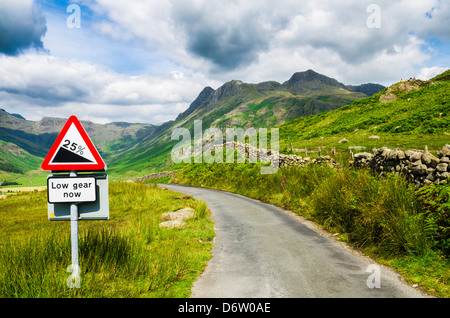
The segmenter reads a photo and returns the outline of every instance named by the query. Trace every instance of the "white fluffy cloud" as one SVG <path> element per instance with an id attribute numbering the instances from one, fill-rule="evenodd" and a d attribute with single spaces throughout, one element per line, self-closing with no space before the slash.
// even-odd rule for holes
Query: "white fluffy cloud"
<path id="1" fill-rule="evenodd" d="M 146 75 L 134 76 L 119 74 L 101 66 L 67 59 L 58 58 L 42 54 L 28 54 L 17 57 L 0 56 L 0 99 L 7 110 L 11 105 L 15 105 L 15 111 L 30 119 L 36 119 L 40 116 L 48 116 L 67 117 L 73 113 L 88 114 L 97 122 L 114 121 L 145 122 L 157 123 L 174 119 L 178 113 L 186 109 L 203 87 L 209 84 L 217 84 L 217 82 L 209 81 L 200 74 L 187 75 L 177 72 L 158 77 Z"/>
<path id="2" fill-rule="evenodd" d="M 448 69 L 449 68 L 435 67 L 427 67 L 422 69 L 421 69 L 420 73 L 417 76 L 418 79 L 427 80 L 428 80 L 442 73 Z"/>
<path id="3" fill-rule="evenodd" d="M 95 121 L 142 121 L 155 123 L 173 119 L 190 104 L 205 86 L 218 87 L 224 82 L 235 79 L 253 83 L 271 80 L 282 82 L 288 79 L 294 72 L 312 69 L 347 84 L 378 83 L 386 85 L 411 76 L 424 77 L 449 68 L 450 3 L 438 0 L 378 1 L 380 27 L 370 28 L 367 23 L 374 13 L 367 9 L 373 0 L 278 0 L 235 0 L 231 1 L 215 0 L 160 0 L 156 1 L 134 0 L 77 0 L 82 9 L 82 30 L 70 30 L 64 25 L 67 14 L 63 5 L 50 6 L 48 1 L 35 0 L 43 6 L 42 11 L 29 0 L 12 1 L 6 0 L 0 4 L 0 18 L 6 11 L 27 13 L 30 19 L 11 19 L 0 21 L 0 39 L 14 39 L 13 30 L 30 30 L 31 38 L 23 37 L 17 48 L 32 47 L 48 49 L 48 53 L 19 55 L 19 49 L 8 56 L 0 55 L 0 106 L 34 120 L 41 116 L 68 116 L 75 110 Z M 27 9 L 21 11 L 21 4 L 25 4 Z"/>
<path id="4" fill-rule="evenodd" d="M 146 2 L 138 0 L 96 0 L 96 4 L 108 18 L 109 23 L 118 27 L 102 30 L 110 35 L 123 34 L 141 39 L 150 46 L 157 47 L 173 59 L 189 68 L 203 71 L 216 78 L 225 81 L 241 74 L 241 80 L 254 81 L 275 79 L 272 72 L 281 74 L 285 80 L 294 72 L 310 68 L 328 70 L 340 74 L 344 82 L 353 82 L 357 80 L 389 82 L 405 73 L 418 72 L 420 64 L 431 58 L 424 48 L 429 37 L 448 42 L 450 33 L 449 4 L 440 0 L 422 1 L 418 0 L 408 1 L 404 0 L 395 2 L 384 0 L 377 1 L 381 28 L 368 28 L 367 21 L 373 13 L 367 10 L 373 1 L 356 1 L 308 0 L 304 1 L 282 0 L 275 3 L 271 0 L 251 1 L 238 0 L 232 1 L 197 0 L 193 1 L 167 0 Z M 385 69 L 387 75 L 371 78 L 371 72 L 366 72 L 366 76 L 355 75 L 355 69 L 362 73 L 365 66 L 375 70 L 378 62 L 378 68 Z M 331 61 L 335 67 L 327 66 Z M 258 75 L 267 74 L 264 79 Z"/>

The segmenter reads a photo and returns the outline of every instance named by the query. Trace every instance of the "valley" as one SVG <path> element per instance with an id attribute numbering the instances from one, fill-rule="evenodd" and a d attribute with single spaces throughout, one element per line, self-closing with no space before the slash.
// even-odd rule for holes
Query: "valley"
<path id="1" fill-rule="evenodd" d="M 171 131 L 177 127 L 184 127 L 192 131 L 194 120 L 202 120 L 204 129 L 211 127 L 223 129 L 229 127 L 256 128 L 265 127 L 270 128 L 282 125 L 296 118 L 330 111 L 352 103 L 384 88 L 377 84 L 365 84 L 358 86 L 347 86 L 327 76 L 309 70 L 296 73 L 288 80 L 283 83 L 269 81 L 257 84 L 250 84 L 235 80 L 226 83 L 215 90 L 210 87 L 205 87 L 191 104 L 187 110 L 177 116 L 175 120 L 158 125 L 123 123 L 117 122 L 103 125 L 81 120 L 83 126 L 107 163 L 109 173 L 118 178 L 131 178 L 166 170 L 171 166 L 170 151 L 177 142 L 170 140 Z M 66 120 L 61 118 L 44 118 L 38 122 L 29 121 L 17 114 L 12 114 L 0 109 L 0 181 L 37 184 L 43 180 L 39 168 L 41 163 Z"/>
<path id="2" fill-rule="evenodd" d="M 313 157 L 335 154 L 337 160 L 346 165 L 351 158 L 351 154 L 383 147 L 406 149 L 428 149 L 435 154 L 449 141 L 449 90 L 448 71 L 429 81 L 411 80 L 396 83 L 387 88 L 374 84 L 365 84 L 358 86 L 347 86 L 321 74 L 310 70 L 296 73 L 282 84 L 272 81 L 254 84 L 233 80 L 215 90 L 206 86 L 185 111 L 179 114 L 175 120 L 158 125 L 116 122 L 103 125 L 81 120 L 84 127 L 105 161 L 112 180 L 126 180 L 172 169 L 174 164 L 170 156 L 171 151 L 178 141 L 170 139 L 172 130 L 178 127 L 186 128 L 193 134 L 194 120 L 201 120 L 203 128 L 216 127 L 223 131 L 227 128 L 280 128 L 280 153 Z M 46 174 L 39 166 L 66 120 L 59 118 L 44 118 L 38 122 L 29 121 L 19 115 L 0 110 L 0 181 L 12 186 L 45 185 Z"/>

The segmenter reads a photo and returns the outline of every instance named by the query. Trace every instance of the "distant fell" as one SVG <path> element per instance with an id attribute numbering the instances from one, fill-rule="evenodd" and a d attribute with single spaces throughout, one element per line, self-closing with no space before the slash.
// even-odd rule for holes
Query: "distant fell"
<path id="1" fill-rule="evenodd" d="M 336 147 L 342 150 L 353 147 L 367 151 L 384 146 L 390 147 L 422 149 L 426 146 L 432 151 L 437 151 L 450 142 L 450 71 L 447 71 L 427 81 L 412 79 L 395 83 L 388 87 L 369 97 L 355 101 L 350 104 L 331 111 L 299 118 L 293 120 L 280 126 L 280 135 L 283 151 L 288 151 L 292 142 L 293 148 L 300 149 L 308 148 L 317 150 L 319 146 L 324 151 Z"/>
<path id="2" fill-rule="evenodd" d="M 366 83 L 368 84 L 362 84 L 357 86 L 351 85 L 347 85 L 346 88 L 351 91 L 356 92 L 360 92 L 366 94 L 367 96 L 371 96 L 378 93 L 379 92 L 386 87 L 383 86 L 383 85 L 371 83 Z"/>
<path id="3" fill-rule="evenodd" d="M 180 113 L 175 120 L 166 122 L 157 126 L 148 124 L 114 123 L 103 125 L 81 120 L 81 122 L 108 165 L 109 171 L 133 175 L 164 170 L 171 165 L 170 153 L 176 141 L 171 140 L 172 130 L 177 127 L 183 127 L 193 131 L 194 120 L 201 120 L 204 129 L 214 127 L 222 129 L 234 127 L 270 128 L 282 125 L 296 118 L 330 111 L 350 104 L 355 101 L 365 98 L 383 86 L 369 86 L 373 89 L 365 89 L 347 86 L 334 79 L 310 70 L 295 73 L 282 84 L 275 81 L 267 81 L 255 84 L 234 80 L 225 83 L 216 89 L 205 87 L 184 112 Z M 0 114 L 0 140 L 4 143 L 2 148 L 6 156 L 0 153 L 0 157 L 12 171 L 17 163 L 14 159 L 14 153 L 28 153 L 34 160 L 28 160 L 29 164 L 20 166 L 16 171 L 26 171 L 31 169 L 39 159 L 45 156 L 67 119 L 46 117 L 38 121 L 30 121 L 17 114 L 12 115 L 1 109 Z"/>
<path id="4" fill-rule="evenodd" d="M 294 73 L 290 79 L 281 84 L 275 81 L 267 81 L 256 84 L 246 83 L 239 80 L 231 80 L 215 90 L 209 87 L 205 88 L 185 112 L 179 115 L 176 122 L 182 121 L 183 124 L 189 124 L 193 118 L 203 120 L 208 125 L 221 128 L 230 127 L 273 127 L 302 116 L 319 113 L 335 109 L 380 91 L 384 86 L 377 84 L 364 84 L 364 86 L 347 86 L 334 79 L 318 73 L 312 70 Z"/>
<path id="5" fill-rule="evenodd" d="M 30 170 L 39 169 L 40 165 L 59 134 L 67 119 L 61 118 L 45 117 L 38 121 L 34 121 L 26 120 L 23 116 L 9 113 L 5 109 L 0 109 L 0 170 L 8 172 L 25 172 Z M 88 121 L 80 120 L 83 126 L 99 151 L 104 159 L 110 158 L 129 146 L 135 140 L 144 137 L 159 127 L 148 124 L 116 123 L 111 123 L 104 125 L 98 124 Z"/>
<path id="6" fill-rule="evenodd" d="M 315 83 L 325 85 L 333 86 L 341 88 L 345 88 L 345 85 L 337 81 L 337 80 L 318 73 L 310 69 L 306 71 L 294 73 L 291 78 L 287 81 L 283 83 L 283 86 L 292 87 L 301 86 L 308 83 Z"/>
<path id="7" fill-rule="evenodd" d="M 194 120 L 201 120 L 203 129 L 213 127 L 221 129 L 230 128 L 262 128 L 271 128 L 281 125 L 299 117 L 326 112 L 347 105 L 368 95 L 350 88 L 334 79 L 318 73 L 312 70 L 294 73 L 291 78 L 282 84 L 275 81 L 267 81 L 259 83 L 246 83 L 240 80 L 231 80 L 216 89 L 205 87 L 185 111 L 178 115 L 174 122 L 166 123 L 163 129 L 135 142 L 108 166 L 116 165 L 118 171 L 124 172 L 132 170 L 157 172 L 165 169 L 172 164 L 170 157 L 170 151 L 177 142 L 171 140 L 171 133 L 174 128 L 181 127 L 189 129 L 193 135 Z M 380 90 L 385 87 L 379 85 Z"/>
<path id="8" fill-rule="evenodd" d="M 187 110 L 179 114 L 175 121 L 178 121 L 188 116 L 189 115 L 193 112 L 205 102 L 209 96 L 215 92 L 215 90 L 208 86 L 203 89 L 195 100 L 192 102 Z"/>

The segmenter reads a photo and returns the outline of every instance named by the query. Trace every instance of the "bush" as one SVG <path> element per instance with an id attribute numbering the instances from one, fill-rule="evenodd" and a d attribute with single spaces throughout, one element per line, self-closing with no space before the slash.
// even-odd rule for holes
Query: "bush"
<path id="1" fill-rule="evenodd" d="M 0 186 L 6 186 L 17 185 L 21 185 L 20 183 L 13 181 L 3 181 Z"/>
<path id="2" fill-rule="evenodd" d="M 450 184 L 439 185 L 431 184 L 418 190 L 417 195 L 417 199 L 422 209 L 426 225 L 426 232 L 432 242 L 434 247 L 440 250 L 446 255 L 450 255 Z"/>

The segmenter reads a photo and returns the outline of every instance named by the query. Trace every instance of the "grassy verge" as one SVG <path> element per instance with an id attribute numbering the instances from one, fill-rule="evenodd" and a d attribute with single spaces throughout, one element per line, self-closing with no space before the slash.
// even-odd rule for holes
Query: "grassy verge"
<path id="1" fill-rule="evenodd" d="M 339 239 L 361 250 L 382 263 L 390 265 L 402 273 L 406 279 L 433 294 L 440 297 L 450 297 L 450 262 L 448 258 L 450 242 L 450 209 L 448 203 L 450 187 L 437 188 L 418 193 L 402 179 L 394 176 L 382 179 L 373 176 L 369 171 L 344 169 L 338 170 L 323 166 L 315 166 L 311 165 L 307 168 L 284 168 L 272 175 L 261 175 L 259 166 L 247 164 L 195 164 L 178 171 L 171 182 L 181 183 L 227 190 L 283 207 L 306 217 L 333 233 L 339 233 Z"/>
<path id="2" fill-rule="evenodd" d="M 66 282 L 71 274 L 66 271 L 71 262 L 70 239 L 70 222 L 50 222 L 47 218 L 46 191 L 23 192 L 0 201 L 0 298 L 75 297 L 188 297 L 193 281 L 203 270 L 211 256 L 212 240 L 215 234 L 209 212 L 204 203 L 186 197 L 180 198 L 178 194 L 161 188 L 132 183 L 112 182 L 110 186 L 110 221 L 82 221 L 79 225 L 79 245 L 81 277 L 81 288 L 68 289 Z M 180 229 L 167 229 L 158 227 L 162 213 L 171 212 L 184 207 L 192 207 L 196 211 L 195 217 L 187 221 L 187 227 Z"/>

